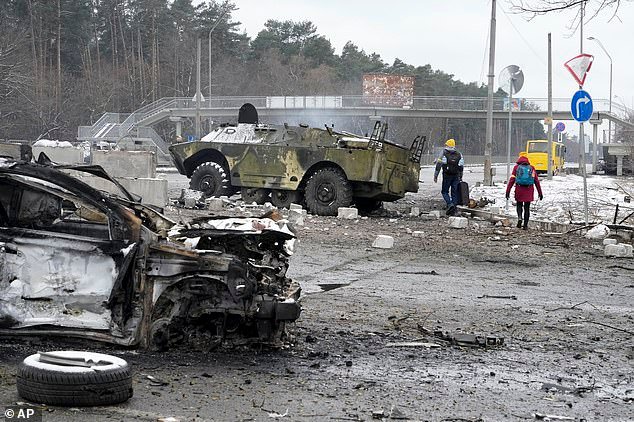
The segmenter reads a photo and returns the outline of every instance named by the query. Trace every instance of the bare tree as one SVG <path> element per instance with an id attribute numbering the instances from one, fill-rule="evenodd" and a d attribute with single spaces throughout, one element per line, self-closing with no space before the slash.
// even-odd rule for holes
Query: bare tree
<path id="1" fill-rule="evenodd" d="M 577 28 L 580 22 L 580 5 L 585 2 L 586 8 L 584 21 L 586 22 L 593 19 L 602 13 L 610 13 L 609 21 L 618 17 L 618 12 L 621 5 L 626 2 L 630 2 L 633 0 L 506 0 L 511 4 L 513 12 L 523 14 L 527 16 L 529 20 L 541 15 L 550 13 L 567 11 L 573 9 L 576 13 L 569 26 L 573 31 Z"/>

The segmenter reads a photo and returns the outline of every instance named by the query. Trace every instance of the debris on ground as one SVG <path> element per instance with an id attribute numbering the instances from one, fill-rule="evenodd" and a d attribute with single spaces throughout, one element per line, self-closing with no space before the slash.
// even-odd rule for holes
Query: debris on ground
<path id="1" fill-rule="evenodd" d="M 384 235 L 377 235 L 372 245 L 373 248 L 385 249 L 389 249 L 393 248 L 394 244 L 394 239 L 392 236 Z"/>
<path id="2" fill-rule="evenodd" d="M 589 239 L 596 240 L 598 240 L 606 238 L 610 234 L 610 230 L 606 225 L 602 224 L 598 224 L 586 232 L 585 237 Z"/>
<path id="3" fill-rule="evenodd" d="M 504 338 L 490 335 L 484 336 L 480 335 L 466 334 L 461 333 L 451 334 L 438 330 L 434 332 L 434 336 L 440 339 L 448 342 L 454 345 L 461 346 L 489 347 L 494 346 L 500 346 L 504 344 Z"/>

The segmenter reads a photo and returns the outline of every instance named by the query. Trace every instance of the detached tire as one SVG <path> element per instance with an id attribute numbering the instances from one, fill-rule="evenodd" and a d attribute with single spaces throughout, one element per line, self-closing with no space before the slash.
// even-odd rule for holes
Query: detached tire
<path id="1" fill-rule="evenodd" d="M 18 394 L 24 399 L 34 403 L 62 406 L 88 406 L 109 405 L 123 402 L 129 399 L 133 394 L 131 371 L 126 361 L 117 357 L 98 353 L 74 351 L 58 351 L 53 353 L 58 356 L 69 358 L 82 358 L 99 363 L 90 367 L 62 365 L 40 361 L 40 353 L 28 357 L 20 364 L 17 374 L 17 386 Z"/>
<path id="2" fill-rule="evenodd" d="M 332 216 L 337 215 L 337 211 L 339 207 L 347 207 L 351 205 L 352 201 L 352 188 L 344 173 L 340 170 L 336 168 L 322 168 L 313 173 L 306 183 L 305 196 L 306 206 L 311 213 L 324 216 Z"/>
<path id="3" fill-rule="evenodd" d="M 219 164 L 215 162 L 206 162 L 199 165 L 192 174 L 190 181 L 190 189 L 201 191 L 208 197 L 231 196 L 233 191 L 226 170 Z"/>

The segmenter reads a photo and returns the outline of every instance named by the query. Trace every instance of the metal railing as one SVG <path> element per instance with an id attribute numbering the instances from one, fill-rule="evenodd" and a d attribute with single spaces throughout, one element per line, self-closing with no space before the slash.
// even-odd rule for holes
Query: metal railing
<path id="1" fill-rule="evenodd" d="M 201 108 L 238 108 L 247 101 L 258 108 L 354 108 L 361 107 L 365 108 L 374 106 L 384 108 L 410 108 L 416 110 L 453 110 L 486 111 L 487 107 L 487 97 L 481 97 L 415 96 L 405 100 L 399 97 L 350 95 L 340 96 L 233 96 L 208 98 L 201 102 Z M 141 116 L 147 117 L 165 109 L 176 109 L 181 108 L 196 109 L 196 102 L 193 98 L 183 97 L 164 97 L 133 112 L 123 123 L 124 128 L 130 120 L 143 120 L 134 118 Z M 513 104 L 519 104 L 519 109 L 542 110 L 547 110 L 547 98 L 516 98 Z M 570 110 L 570 98 L 553 98 L 553 110 Z M 508 109 L 508 100 L 501 97 L 494 97 L 494 109 L 498 111 Z M 606 98 L 593 100 L 595 110 L 607 111 L 609 102 Z M 627 109 L 614 101 L 611 108 L 618 113 L 626 113 Z"/>

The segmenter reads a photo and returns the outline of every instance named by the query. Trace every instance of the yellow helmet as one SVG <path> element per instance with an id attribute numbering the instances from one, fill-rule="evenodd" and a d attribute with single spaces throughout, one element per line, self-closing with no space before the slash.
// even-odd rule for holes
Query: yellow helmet
<path id="1" fill-rule="evenodd" d="M 456 143 L 454 139 L 448 139 L 445 144 L 448 147 L 455 147 Z"/>
<path id="2" fill-rule="evenodd" d="M 519 153 L 519 157 L 528 157 L 528 153 L 524 151 L 522 151 Z"/>

